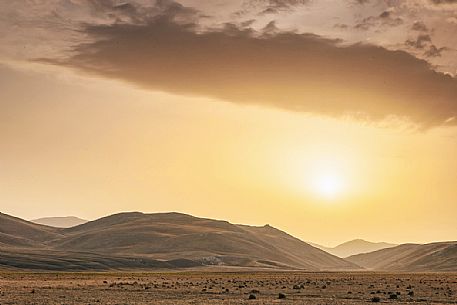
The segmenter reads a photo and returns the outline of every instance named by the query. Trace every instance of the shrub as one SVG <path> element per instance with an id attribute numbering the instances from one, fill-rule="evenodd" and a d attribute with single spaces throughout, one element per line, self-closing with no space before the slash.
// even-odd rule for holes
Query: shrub
<path id="1" fill-rule="evenodd" d="M 380 302 L 381 301 L 380 297 L 375 296 L 375 298 L 374 296 L 371 300 L 371 302 Z"/>

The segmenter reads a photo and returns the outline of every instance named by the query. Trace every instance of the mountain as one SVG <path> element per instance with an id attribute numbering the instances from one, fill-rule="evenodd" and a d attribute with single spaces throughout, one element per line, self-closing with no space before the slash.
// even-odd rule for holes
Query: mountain
<path id="1" fill-rule="evenodd" d="M 358 270 L 358 266 L 320 250 L 271 226 L 256 227 L 232 224 L 224 221 L 200 218 L 178 213 L 145 214 L 134 212 L 116 214 L 70 228 L 55 228 L 39 225 L 2 214 L 10 223 L 6 225 L 0 220 L 0 234 L 8 235 L 7 243 L 0 244 L 0 267 L 27 269 L 60 270 L 78 270 L 139 269 L 146 270 L 160 268 L 200 267 L 204 266 L 282 269 L 296 269 L 312 271 L 327 270 Z M 16 236 L 15 232 L 22 232 Z"/>
<path id="2" fill-rule="evenodd" d="M 60 238 L 61 236 L 58 229 L 35 224 L 24 220 L 1 213 L 0 214 L 0 247 L 24 248 L 42 248 L 46 247 L 45 242 L 51 240 Z"/>
<path id="3" fill-rule="evenodd" d="M 347 260 L 365 268 L 373 270 L 391 271 L 426 272 L 432 271 L 436 272 L 445 271 L 457 271 L 457 242 L 440 242 L 421 245 L 422 244 L 403 244 L 392 248 L 384 249 L 369 253 L 356 255 L 348 257 Z"/>
<path id="4" fill-rule="evenodd" d="M 77 217 L 71 216 L 67 216 L 69 217 L 49 217 L 36 219 L 30 221 L 37 224 L 39 224 L 53 227 L 62 228 L 68 228 L 83 224 L 89 221 Z"/>
<path id="5" fill-rule="evenodd" d="M 354 239 L 356 240 L 349 241 L 341 244 L 335 247 L 327 247 L 312 243 L 309 243 L 316 247 L 329 253 L 339 257 L 344 258 L 354 255 L 376 251 L 381 249 L 394 247 L 398 245 L 382 242 L 373 242 L 367 241 L 360 239 Z"/>

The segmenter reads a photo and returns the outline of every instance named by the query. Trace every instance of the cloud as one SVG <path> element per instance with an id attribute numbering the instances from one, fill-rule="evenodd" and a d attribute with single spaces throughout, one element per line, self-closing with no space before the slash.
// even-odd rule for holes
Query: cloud
<path id="1" fill-rule="evenodd" d="M 251 0 L 246 2 L 248 3 L 244 4 L 246 5 L 254 7 L 271 8 L 279 10 L 282 9 L 290 9 L 290 8 L 298 6 L 307 4 L 310 0 Z"/>
<path id="2" fill-rule="evenodd" d="M 311 0 L 245 0 L 241 6 L 241 9 L 234 14 L 238 16 L 243 16 L 247 15 L 252 14 L 260 16 L 269 15 L 275 15 L 281 12 L 291 12 L 295 8 L 308 4 Z"/>
<path id="3" fill-rule="evenodd" d="M 0 2 L 0 10 L 2 14 L 0 21 L 0 58 L 20 60 L 35 57 L 49 57 L 62 55 L 73 45 L 86 39 L 80 26 L 85 24 L 102 25 L 117 23 L 137 24 L 144 23 L 172 6 L 183 15 L 175 18 L 196 22 L 201 29 L 217 27 L 226 23 L 233 23 L 240 27 L 247 27 L 260 31 L 273 20 L 279 32 L 294 30 L 301 33 L 312 33 L 330 38 L 341 39 L 347 44 L 366 42 L 392 50 L 403 50 L 430 63 L 436 70 L 451 74 L 457 75 L 457 59 L 453 50 L 457 49 L 456 41 L 452 35 L 457 29 L 455 19 L 455 4 L 447 3 L 434 4 L 431 0 L 368 0 L 320 1 L 314 0 L 217 0 L 212 1 L 190 0 L 47 0 L 40 1 L 17 0 Z M 418 51 L 405 44 L 406 40 L 415 39 L 421 23 L 428 29 L 422 32 L 429 34 L 436 45 L 437 49 L 445 47 L 446 51 L 440 56 L 426 56 L 423 51 Z M 419 26 L 413 29 L 415 21 Z M 187 13 L 182 9 L 187 7 Z"/>
<path id="4" fill-rule="evenodd" d="M 457 4 L 457 0 L 430 0 L 432 3 L 437 5 L 444 4 Z"/>
<path id="5" fill-rule="evenodd" d="M 412 28 L 411 28 L 413 31 L 426 32 L 428 31 L 428 29 L 426 25 L 424 23 L 420 21 L 416 21 L 415 23 L 414 21 Z"/>
<path id="6" fill-rule="evenodd" d="M 422 0 L 423 3 L 424 1 L 424 6 L 430 9 L 435 10 L 439 10 L 448 11 L 452 13 L 456 11 L 455 10 L 457 4 L 457 0 Z M 411 1 L 411 2 L 414 6 L 416 1 Z"/>
<path id="7" fill-rule="evenodd" d="M 311 34 L 298 34 L 289 32 L 261 33 L 228 24 L 223 28 L 204 31 L 197 30 L 197 25 L 190 22 L 177 22 L 176 17 L 180 10 L 176 9 L 155 17 L 143 24 L 118 23 L 109 25 L 88 25 L 84 31 L 94 41 L 80 44 L 74 50 L 75 55 L 63 60 L 45 60 L 52 63 L 69 66 L 91 73 L 127 81 L 145 88 L 186 95 L 205 96 L 242 104 L 256 104 L 296 111 L 338 116 L 346 114 L 365 114 L 375 121 L 394 115 L 409 118 L 421 125 L 427 127 L 439 125 L 451 117 L 457 116 L 457 80 L 449 76 L 433 71 L 427 63 L 401 51 L 389 51 L 380 47 L 359 44 L 341 47 L 338 40 L 325 39 Z"/>
<path id="8" fill-rule="evenodd" d="M 423 52 L 424 56 L 429 57 L 440 57 L 442 54 L 442 52 L 447 50 L 447 48 L 443 47 L 439 48 L 435 45 L 434 45 L 430 36 L 431 35 L 425 34 L 420 34 L 414 39 L 407 40 L 405 44 L 409 46 L 418 50 L 423 50 Z"/>
<path id="9" fill-rule="evenodd" d="M 356 29 L 363 30 L 368 30 L 373 27 L 386 26 L 393 26 L 391 27 L 398 26 L 404 23 L 402 19 L 398 17 L 394 17 L 391 11 L 384 11 L 377 16 L 370 16 L 365 18 L 355 26 Z"/>
<path id="10" fill-rule="evenodd" d="M 425 53 L 426 56 L 429 57 L 437 57 L 441 56 L 442 51 L 444 51 L 447 49 L 443 47 L 442 48 L 438 48 L 434 45 L 431 45 L 427 51 Z"/>
<path id="11" fill-rule="evenodd" d="M 121 2 L 114 0 L 78 0 L 82 1 L 81 5 L 88 6 L 91 13 L 98 16 L 108 16 L 112 23 L 134 23 L 132 24 L 142 23 L 160 14 L 174 15 L 174 19 L 179 19 L 188 20 L 197 17 L 198 13 L 195 9 L 183 6 L 177 2 L 170 0 L 155 0 L 152 5 L 143 5 L 135 1 L 127 2 Z"/>
<path id="12" fill-rule="evenodd" d="M 413 47 L 418 49 L 422 49 L 426 47 L 428 45 L 432 43 L 432 41 L 430 35 L 426 34 L 421 34 L 415 39 L 406 41 L 406 44 Z"/>
<path id="13" fill-rule="evenodd" d="M 202 2 L 197 0 L 157 0 L 153 1 L 133 0 L 46 0 L 27 5 L 25 0 L 0 3 L 0 10 L 5 12 L 4 18 L 0 18 L 0 60 L 28 60 L 32 58 L 48 58 L 52 62 L 74 67 L 88 72 L 125 80 L 147 88 L 185 94 L 208 96 L 239 103 L 254 103 L 292 110 L 333 115 L 348 113 L 366 113 L 376 120 L 392 114 L 410 117 L 421 124 L 436 125 L 447 119 L 445 109 L 450 110 L 449 117 L 454 114 L 455 80 L 433 70 L 456 76 L 456 45 L 452 35 L 455 30 L 455 5 L 449 1 L 420 0 L 416 1 L 349 0 L 329 6 L 326 1 L 294 0 L 243 0 Z M 277 11 L 270 14 L 259 15 L 269 7 Z M 193 44 L 202 41 L 208 50 Z M 246 11 L 242 17 L 235 16 L 240 9 Z M 163 69 L 162 75 L 152 75 L 159 68 Z M 163 62 L 158 61 L 156 56 L 163 56 Z M 194 62 L 198 59 L 202 62 L 200 67 Z M 421 71 L 417 76 L 412 71 L 416 69 Z M 376 46 L 362 45 L 367 41 Z M 431 107 L 432 101 L 441 107 Z M 413 79 L 420 84 L 414 88 Z M 183 43 L 172 35 L 183 38 Z M 334 39 L 323 39 L 320 34 Z M 209 54 L 208 49 L 220 55 Z M 164 54 L 167 47 L 171 55 Z M 222 61 L 232 62 L 232 67 Z M 239 76 L 233 67 L 238 67 Z"/>

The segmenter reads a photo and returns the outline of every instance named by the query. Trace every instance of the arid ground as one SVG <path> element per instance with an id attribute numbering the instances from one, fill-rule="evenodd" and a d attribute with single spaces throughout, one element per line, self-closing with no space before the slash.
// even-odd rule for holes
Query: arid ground
<path id="1" fill-rule="evenodd" d="M 361 304 L 375 302 L 402 304 L 409 303 L 432 304 L 457 304 L 457 274 L 442 273 L 412 274 L 378 273 L 358 272 L 350 273 L 252 272 L 217 273 L 213 272 L 153 273 L 0 273 L 0 305 L 15 304 L 120 304 L 293 304 Z"/>

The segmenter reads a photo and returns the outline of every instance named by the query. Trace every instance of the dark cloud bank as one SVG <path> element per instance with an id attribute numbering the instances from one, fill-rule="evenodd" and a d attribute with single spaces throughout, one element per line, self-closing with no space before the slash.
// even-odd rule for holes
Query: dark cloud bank
<path id="1" fill-rule="evenodd" d="M 336 116 L 349 113 L 365 114 L 375 121 L 391 115 L 408 117 L 423 127 L 431 127 L 439 125 L 457 114 L 457 79 L 434 71 L 427 63 L 401 51 L 391 51 L 378 47 L 367 45 L 339 46 L 338 41 L 325 39 L 314 35 L 289 33 L 260 34 L 228 24 L 223 29 L 199 32 L 195 24 L 176 21 L 175 14 L 164 13 L 139 24 L 90 25 L 84 30 L 95 42 L 77 45 L 74 56 L 58 63 L 100 75 L 128 81 L 146 88 L 180 94 L 206 96 L 238 103 L 252 103 L 277 107 L 294 111 L 309 112 Z"/>

